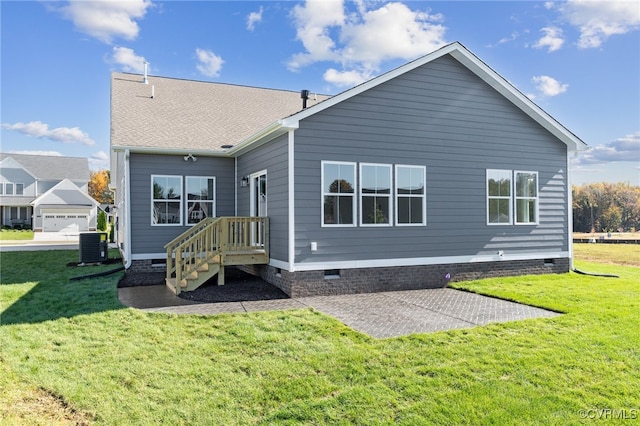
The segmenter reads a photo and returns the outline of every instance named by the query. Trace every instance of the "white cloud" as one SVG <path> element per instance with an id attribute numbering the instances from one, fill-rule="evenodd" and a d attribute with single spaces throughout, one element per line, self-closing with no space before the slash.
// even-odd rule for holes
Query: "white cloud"
<path id="1" fill-rule="evenodd" d="M 363 78 L 369 78 L 378 71 L 382 62 L 397 59 L 410 60 L 433 51 L 446 43 L 444 39 L 445 28 L 441 23 L 443 19 L 442 15 L 411 9 L 402 3 L 392 2 L 375 9 L 367 10 L 367 6 L 374 3 L 363 1 L 348 4 L 353 10 L 348 10 L 342 1 L 308 0 L 304 4 L 293 7 L 292 16 L 297 29 L 297 37 L 303 44 L 305 51 L 292 56 L 288 63 L 289 69 L 294 71 L 312 63 L 323 62 L 332 62 L 340 65 L 342 69 L 328 68 L 324 75 L 326 81 L 338 85 L 357 84 Z"/>
<path id="2" fill-rule="evenodd" d="M 95 170 L 108 169 L 110 165 L 109 164 L 109 155 L 103 151 L 99 151 L 93 154 L 92 154 L 90 158 L 88 159 L 89 163 L 91 169 Z"/>
<path id="3" fill-rule="evenodd" d="M 255 24 L 260 22 L 262 21 L 263 7 L 261 6 L 257 12 L 252 12 L 248 15 L 247 20 L 247 28 L 249 31 L 253 31 L 255 27 Z"/>
<path id="4" fill-rule="evenodd" d="M 501 44 L 505 44 L 515 40 L 519 37 L 519 33 L 517 32 L 512 32 L 512 34 L 508 37 L 504 37 L 501 39 L 500 39 L 498 43 Z"/>
<path id="5" fill-rule="evenodd" d="M 545 27 L 540 30 L 544 33 L 544 36 L 533 45 L 534 48 L 547 48 L 549 53 L 560 49 L 564 43 L 564 38 L 562 29 L 555 27 Z"/>
<path id="6" fill-rule="evenodd" d="M 640 130 L 634 133 L 614 140 L 608 143 L 595 146 L 584 152 L 574 162 L 577 164 L 594 164 L 610 162 L 620 162 L 631 161 L 640 162 Z"/>
<path id="7" fill-rule="evenodd" d="M 562 93 L 566 92 L 569 86 L 558 81 L 553 78 L 548 76 L 543 75 L 533 77 L 532 80 L 536 87 L 539 93 L 546 97 L 551 97 L 556 96 Z"/>
<path id="8" fill-rule="evenodd" d="M 339 71 L 333 68 L 329 68 L 323 75 L 324 80 L 330 83 L 340 87 L 349 87 L 354 86 L 369 80 L 372 76 L 371 74 L 365 71 L 360 72 L 355 70 L 345 71 Z"/>
<path id="9" fill-rule="evenodd" d="M 213 52 L 208 50 L 197 48 L 196 53 L 198 61 L 196 68 L 204 75 L 208 77 L 215 77 L 219 76 L 224 60 Z"/>
<path id="10" fill-rule="evenodd" d="M 307 52 L 294 55 L 289 62 L 289 68 L 295 70 L 312 63 L 325 60 L 333 61 L 339 59 L 339 55 L 334 51 L 335 43 L 331 36 L 330 31 L 331 27 L 340 27 L 345 23 L 344 6 L 342 0 L 325 0 L 314 1 L 308 0 L 304 6 L 296 5 L 292 12 L 296 28 L 297 37 L 302 43 Z"/>
<path id="11" fill-rule="evenodd" d="M 67 143 L 80 143 L 89 146 L 95 146 L 96 142 L 90 138 L 88 134 L 77 127 L 62 127 L 51 129 L 50 130 L 47 124 L 40 121 L 33 121 L 26 123 L 18 122 L 14 124 L 2 124 L 2 128 L 15 131 L 33 137 L 41 139 L 45 138 L 53 141 Z"/>
<path id="12" fill-rule="evenodd" d="M 91 158 L 98 161 L 108 161 L 109 157 L 109 155 L 103 151 L 98 151 L 98 152 L 92 155 Z"/>
<path id="13" fill-rule="evenodd" d="M 633 1 L 616 1 L 570 0 L 559 8 L 570 24 L 578 28 L 581 34 L 578 43 L 579 48 L 597 48 L 612 35 L 623 34 L 640 29 L 640 8 L 637 0 Z"/>
<path id="14" fill-rule="evenodd" d="M 434 23 L 442 21 L 442 15 L 430 15 L 425 12 L 413 11 L 401 3 L 389 3 L 378 9 L 366 12 L 362 17 L 362 21 L 350 22 L 344 26 L 341 37 L 347 43 L 343 51 L 343 57 L 349 61 L 368 63 L 376 65 L 385 60 L 400 58 L 405 59 L 412 59 L 435 50 L 445 44 L 443 38 L 445 29 L 442 25 Z"/>
<path id="15" fill-rule="evenodd" d="M 136 21 L 143 18 L 151 4 L 151 0 L 129 0 L 125 1 L 95 0 L 90 1 L 80 0 L 70 0 L 68 4 L 60 9 L 66 18 L 70 19 L 78 30 L 103 42 L 110 44 L 114 38 L 122 38 L 128 40 L 132 40 L 136 38 L 139 32 L 139 27 Z"/>
<path id="16" fill-rule="evenodd" d="M 136 55 L 133 49 L 123 47 L 113 46 L 113 53 L 110 59 L 115 63 L 121 65 L 124 71 L 129 72 L 142 73 L 144 70 L 144 63 L 146 60 L 144 57 Z"/>

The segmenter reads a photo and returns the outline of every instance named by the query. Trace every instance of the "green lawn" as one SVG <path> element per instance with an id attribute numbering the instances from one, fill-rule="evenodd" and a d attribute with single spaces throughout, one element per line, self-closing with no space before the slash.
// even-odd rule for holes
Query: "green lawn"
<path id="1" fill-rule="evenodd" d="M 32 240 L 34 236 L 34 232 L 31 230 L 22 230 L 4 229 L 0 229 L 0 241 L 27 240 Z"/>
<path id="2" fill-rule="evenodd" d="M 78 268 L 65 265 L 77 260 L 77 252 L 2 253 L 0 351 L 0 424 L 10 424 L 268 424 L 566 424 L 593 423 L 593 418 L 640 417 L 640 267 L 580 261 L 577 265 L 582 270 L 619 274 L 620 278 L 601 278 L 573 274 L 493 279 L 455 284 L 461 288 L 566 312 L 562 316 L 381 340 L 371 339 L 314 310 L 300 310 L 207 316 L 184 316 L 149 314 L 120 306 L 115 288 L 120 275 L 70 282 L 67 278 L 110 269 L 115 265 Z M 626 244 L 617 250 L 630 250 Z"/>

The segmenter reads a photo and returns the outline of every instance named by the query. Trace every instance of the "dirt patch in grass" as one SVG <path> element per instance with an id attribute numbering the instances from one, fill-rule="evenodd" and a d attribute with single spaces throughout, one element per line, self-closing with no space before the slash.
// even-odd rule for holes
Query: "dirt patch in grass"
<path id="1" fill-rule="evenodd" d="M 79 411 L 70 406 L 64 399 L 42 388 L 39 388 L 32 391 L 24 391 L 14 395 L 16 399 L 11 403 L 11 419 L 19 423 L 39 425 L 75 425 L 82 426 L 92 424 L 95 420 L 93 415 L 85 412 Z"/>

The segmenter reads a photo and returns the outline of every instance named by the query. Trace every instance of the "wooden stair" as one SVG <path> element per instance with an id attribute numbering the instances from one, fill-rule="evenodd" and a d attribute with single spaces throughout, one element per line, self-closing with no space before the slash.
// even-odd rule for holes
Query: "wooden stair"
<path id="1" fill-rule="evenodd" d="M 267 264 L 269 259 L 268 246 L 268 218 L 260 217 L 222 217 L 220 218 L 207 218 L 173 240 L 165 246 L 167 250 L 167 271 L 166 284 L 176 295 L 181 292 L 194 290 L 217 275 L 218 279 L 218 285 L 224 285 L 224 267 L 230 265 Z"/>

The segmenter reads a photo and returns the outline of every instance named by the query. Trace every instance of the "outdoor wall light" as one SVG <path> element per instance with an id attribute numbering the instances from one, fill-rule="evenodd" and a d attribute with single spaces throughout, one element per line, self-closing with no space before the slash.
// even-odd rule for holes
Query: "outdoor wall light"
<path id="1" fill-rule="evenodd" d="M 243 187 L 247 187 L 249 183 L 249 176 L 243 176 L 241 180 L 241 186 Z"/>

